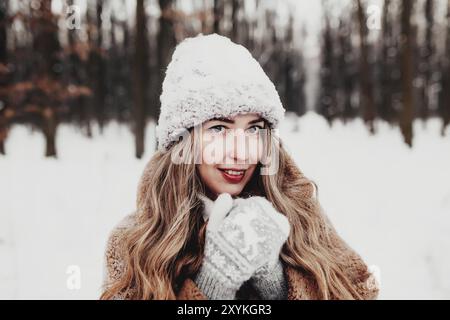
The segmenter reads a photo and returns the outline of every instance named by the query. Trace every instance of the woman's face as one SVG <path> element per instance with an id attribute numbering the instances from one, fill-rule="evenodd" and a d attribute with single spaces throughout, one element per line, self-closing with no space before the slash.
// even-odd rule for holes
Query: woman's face
<path id="1" fill-rule="evenodd" d="M 198 167 L 198 171 L 201 179 L 207 188 L 208 193 L 215 199 L 220 193 L 228 193 L 233 196 L 238 196 L 242 191 L 251 178 L 260 159 L 261 155 L 261 151 L 259 145 L 259 140 L 260 130 L 264 128 L 264 121 L 257 113 L 249 113 L 245 114 L 239 114 L 232 118 L 226 118 L 214 119 L 203 123 L 201 130 L 202 152 L 202 160 Z"/>

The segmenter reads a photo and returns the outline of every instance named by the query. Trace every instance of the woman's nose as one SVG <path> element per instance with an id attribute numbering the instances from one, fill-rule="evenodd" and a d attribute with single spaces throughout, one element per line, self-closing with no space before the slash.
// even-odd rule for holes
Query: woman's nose
<path id="1" fill-rule="evenodd" d="M 226 145 L 226 150 L 227 158 L 232 160 L 238 163 L 245 163 L 248 159 L 247 141 L 245 133 L 243 129 L 234 129 L 227 132 Z"/>

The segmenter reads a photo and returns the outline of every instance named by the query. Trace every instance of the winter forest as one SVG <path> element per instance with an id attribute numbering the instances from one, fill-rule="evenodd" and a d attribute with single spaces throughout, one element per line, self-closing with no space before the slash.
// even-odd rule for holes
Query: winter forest
<path id="1" fill-rule="evenodd" d="M 123 217 L 136 209 L 136 188 L 146 165 L 156 150 L 155 128 L 159 113 L 159 98 L 166 68 L 176 45 L 186 38 L 200 34 L 220 33 L 247 47 L 277 88 L 287 114 L 280 126 L 280 135 L 287 149 L 306 176 L 317 183 L 320 202 L 339 234 L 368 263 L 380 282 L 380 299 L 450 299 L 450 65 L 450 0 L 65 0 L 0 0 L 0 299 L 99 299 L 104 272 L 105 245 L 111 231 Z"/>
<path id="2" fill-rule="evenodd" d="M 450 121 L 450 2 L 445 0 L 363 1 L 323 1 L 319 35 L 312 35 L 292 8 L 294 2 L 280 1 L 274 6 L 263 0 L 124 1 L 99 0 L 91 1 L 59 0 L 2 0 L 0 7 L 0 154 L 7 154 L 8 129 L 15 124 L 23 124 L 45 136 L 45 156 L 56 157 L 58 153 L 55 141 L 60 123 L 69 123 L 80 128 L 84 135 L 91 137 L 94 123 L 101 129 L 111 120 L 128 125 L 134 136 L 135 156 L 140 159 L 144 151 L 146 122 L 158 116 L 160 90 L 166 67 L 176 44 L 186 37 L 213 32 L 226 35 L 249 48 L 277 87 L 286 109 L 300 116 L 312 109 L 325 118 L 330 125 L 338 118 L 344 121 L 358 117 L 362 119 L 371 133 L 376 134 L 374 120 L 379 119 L 399 128 L 406 144 L 412 146 L 414 142 L 413 121 L 418 118 L 424 121 L 433 116 L 442 119 L 442 136 Z M 307 38 L 318 36 L 319 51 L 316 69 L 308 68 L 303 45 Z M 315 83 L 314 90 L 306 90 L 308 81 Z"/>

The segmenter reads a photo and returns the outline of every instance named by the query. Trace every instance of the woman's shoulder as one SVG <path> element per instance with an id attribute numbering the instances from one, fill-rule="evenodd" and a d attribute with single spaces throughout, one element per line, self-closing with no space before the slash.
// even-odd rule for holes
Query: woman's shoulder
<path id="1" fill-rule="evenodd" d="M 118 233 L 120 234 L 122 232 L 128 229 L 134 225 L 136 224 L 137 219 L 137 215 L 135 211 L 132 211 L 134 212 L 128 214 L 119 220 L 113 228 L 111 232 L 111 235 Z"/>
<path id="2" fill-rule="evenodd" d="M 124 269 L 123 252 L 124 237 L 129 229 L 136 224 L 136 213 L 134 212 L 127 215 L 118 222 L 113 228 L 108 237 L 106 245 L 105 255 L 105 259 L 106 271 L 104 280 L 106 284 L 107 283 L 113 282 L 118 280 L 123 272 Z"/>
<path id="3" fill-rule="evenodd" d="M 117 222 L 109 234 L 107 244 L 107 248 L 114 249 L 118 246 L 119 242 L 121 241 L 128 230 L 135 225 L 137 220 L 135 211 L 123 217 L 118 223 Z"/>

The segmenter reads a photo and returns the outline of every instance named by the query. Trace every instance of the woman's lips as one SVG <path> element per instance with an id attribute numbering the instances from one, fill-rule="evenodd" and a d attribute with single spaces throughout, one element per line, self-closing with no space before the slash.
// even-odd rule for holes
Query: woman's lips
<path id="1" fill-rule="evenodd" d="M 224 178 L 230 183 L 237 183 L 241 182 L 245 174 L 245 170 L 229 169 L 218 169 L 221 173 Z"/>

